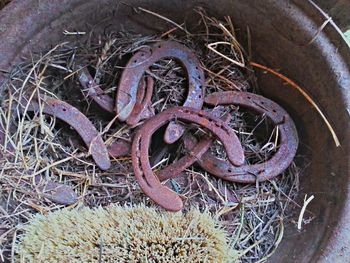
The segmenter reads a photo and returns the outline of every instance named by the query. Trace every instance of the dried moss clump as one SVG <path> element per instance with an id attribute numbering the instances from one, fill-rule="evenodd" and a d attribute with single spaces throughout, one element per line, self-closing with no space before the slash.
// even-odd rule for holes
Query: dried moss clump
<path id="1" fill-rule="evenodd" d="M 233 252 L 227 243 L 226 233 L 208 213 L 202 213 L 194 209 L 186 214 L 162 212 L 152 208 L 138 207 L 129 208 L 115 206 L 105 209 L 101 208 L 93 209 L 87 208 L 71 210 L 66 209 L 51 213 L 47 216 L 37 216 L 25 229 L 25 234 L 17 247 L 18 259 L 22 262 L 134 262 L 165 262 L 169 263 L 176 262 L 213 262 L 217 263 L 228 262 Z"/>

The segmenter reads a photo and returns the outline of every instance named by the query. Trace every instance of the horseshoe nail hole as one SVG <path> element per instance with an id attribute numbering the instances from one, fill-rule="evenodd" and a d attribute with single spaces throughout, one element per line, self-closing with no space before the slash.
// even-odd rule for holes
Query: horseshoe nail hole
<path id="1" fill-rule="evenodd" d="M 68 110 L 65 108 L 61 109 L 65 112 Z"/>
<path id="2" fill-rule="evenodd" d="M 55 107 L 55 104 L 51 104 L 52 107 Z"/>
<path id="3" fill-rule="evenodd" d="M 145 56 L 144 55 L 144 53 L 141 53 L 141 57 Z"/>
<path id="4" fill-rule="evenodd" d="M 271 110 L 275 113 L 277 112 L 275 109 Z"/>
<path id="5" fill-rule="evenodd" d="M 199 95 L 199 99 L 203 98 L 202 97 L 202 95 Z"/>
<path id="6" fill-rule="evenodd" d="M 252 98 L 249 96 L 246 98 L 250 100 Z"/>
<path id="7" fill-rule="evenodd" d="M 158 45 L 158 48 L 161 48 L 161 45 Z"/>
<path id="8" fill-rule="evenodd" d="M 230 169 L 226 170 L 230 173 L 233 171 Z"/>
<path id="9" fill-rule="evenodd" d="M 137 63 L 137 60 L 132 61 L 135 63 Z"/>
<path id="10" fill-rule="evenodd" d="M 201 79 L 201 77 L 202 76 L 198 75 L 198 79 Z"/>
<path id="11" fill-rule="evenodd" d="M 199 69 L 198 66 L 194 67 L 198 70 Z"/>
<path id="12" fill-rule="evenodd" d="M 261 104 L 264 104 L 263 100 L 262 102 L 261 100 Z"/>

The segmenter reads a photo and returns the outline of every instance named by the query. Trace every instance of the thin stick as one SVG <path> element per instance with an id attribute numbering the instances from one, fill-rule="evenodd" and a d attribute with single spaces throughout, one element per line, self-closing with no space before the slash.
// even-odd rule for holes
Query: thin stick
<path id="1" fill-rule="evenodd" d="M 142 8 L 143 7 L 138 7 L 138 9 L 149 14 L 153 15 L 166 21 L 172 24 L 185 32 L 186 34 L 190 35 L 192 34 L 180 25 L 173 21 L 161 15 L 146 9 Z"/>
<path id="2" fill-rule="evenodd" d="M 297 227 L 299 231 L 300 230 L 302 229 L 302 224 L 303 218 L 306 208 L 310 202 L 314 199 L 314 195 L 313 195 L 308 198 L 307 199 L 307 195 L 305 195 L 303 207 L 302 208 L 298 219 L 298 223 Z"/>
<path id="3" fill-rule="evenodd" d="M 322 31 L 326 26 L 332 19 L 330 16 L 328 19 L 324 21 L 324 22 L 318 29 L 315 35 L 305 46 L 312 44 L 316 39 Z"/>
<path id="4" fill-rule="evenodd" d="M 341 146 L 340 142 L 333 128 L 327 119 L 318 106 L 310 96 L 298 85 L 296 83 L 285 76 L 279 73 L 274 70 L 263 65 L 259 64 L 255 62 L 250 62 L 250 64 L 254 67 L 262 69 L 267 71 L 280 78 L 285 81 L 294 88 L 298 90 L 307 100 L 317 111 L 322 118 L 331 133 L 335 143 L 337 147 Z"/>
<path id="5" fill-rule="evenodd" d="M 214 52 L 215 53 L 229 61 L 236 65 L 241 67 L 245 67 L 244 61 L 240 61 L 232 59 L 231 58 L 216 50 L 217 45 L 228 45 L 232 47 L 233 45 L 233 44 L 228 42 L 222 41 L 218 41 L 213 43 L 207 44 L 207 48 Z"/>
<path id="6" fill-rule="evenodd" d="M 163 33 L 160 37 L 161 38 L 163 38 L 168 35 L 172 33 L 178 29 L 178 27 L 175 27 Z"/>
<path id="7" fill-rule="evenodd" d="M 53 163 L 32 174 L 23 176 L 23 178 L 31 178 L 36 176 L 37 175 L 41 174 L 41 173 L 46 171 L 47 170 L 65 162 L 70 161 L 68 160 L 74 159 L 77 157 L 73 155 L 74 153 L 72 155 L 60 160 Z M 89 163 L 83 162 L 87 164 Z"/>

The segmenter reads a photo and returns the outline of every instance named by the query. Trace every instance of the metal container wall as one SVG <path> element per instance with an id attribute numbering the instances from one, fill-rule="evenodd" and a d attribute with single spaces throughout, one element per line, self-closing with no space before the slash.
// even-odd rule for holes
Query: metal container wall
<path id="1" fill-rule="evenodd" d="M 181 24 L 185 19 L 189 30 L 199 20 L 193 12 L 193 6 L 203 6 L 210 15 L 220 18 L 228 14 L 234 22 L 242 43 L 246 43 L 246 27 L 251 29 L 253 57 L 255 61 L 277 69 L 303 87 L 315 100 L 328 117 L 341 141 L 341 147 L 336 147 L 325 125 L 315 110 L 296 90 L 284 84 L 276 77 L 260 72 L 259 82 L 263 95 L 274 100 L 287 109 L 296 122 L 301 142 L 300 152 L 310 164 L 303 173 L 301 184 L 300 201 L 306 193 L 314 194 L 315 198 L 308 208 L 317 217 L 301 232 L 297 232 L 295 227 L 286 227 L 285 238 L 270 262 L 349 262 L 350 256 L 350 153 L 349 143 L 350 137 L 350 52 L 334 23 L 328 24 L 311 44 L 307 44 L 315 37 L 318 29 L 327 18 L 310 1 L 300 0 L 289 1 L 271 0 L 234 0 L 200 1 L 170 0 L 126 1 L 127 4 L 112 0 L 14 0 L 0 12 L 0 69 L 5 70 L 19 62 L 22 56 L 33 50 L 42 50 L 65 40 L 80 40 L 78 36 L 64 36 L 63 30 L 76 31 L 93 30 L 97 33 L 106 30 L 118 30 L 121 26 L 144 34 L 157 32 L 170 25 L 152 16 L 135 12 L 131 6 L 140 6 L 164 15 Z M 4 76 L 0 72 L 0 82 Z"/>

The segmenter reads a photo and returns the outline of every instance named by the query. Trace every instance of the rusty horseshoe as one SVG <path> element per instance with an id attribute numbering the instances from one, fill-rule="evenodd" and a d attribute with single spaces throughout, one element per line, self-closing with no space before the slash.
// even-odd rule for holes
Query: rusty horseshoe
<path id="1" fill-rule="evenodd" d="M 239 141 L 233 130 L 223 121 L 203 111 L 187 107 L 173 107 L 162 112 L 146 121 L 136 133 L 133 141 L 132 150 L 132 163 L 135 176 L 141 188 L 145 194 L 162 207 L 171 211 L 178 211 L 182 209 L 183 203 L 181 199 L 177 194 L 161 184 L 157 176 L 152 171 L 148 156 L 152 136 L 157 129 L 167 123 L 177 119 L 197 124 L 202 126 L 215 135 L 223 144 L 226 150 L 229 160 L 235 165 L 242 165 L 244 162 L 244 157 L 243 150 Z"/>
<path id="2" fill-rule="evenodd" d="M 176 42 L 169 41 L 165 42 L 159 42 L 149 46 L 149 49 L 143 49 L 134 54 L 126 66 L 122 73 L 116 98 L 116 111 L 120 120 L 123 121 L 127 120 L 135 106 L 137 98 L 137 92 L 139 84 L 144 73 L 152 64 L 163 58 L 172 58 L 180 62 L 185 69 L 188 80 L 188 95 L 183 106 L 200 109 L 203 104 L 204 88 L 203 90 L 204 80 L 204 74 L 199 61 L 192 51 L 186 47 Z M 179 139 L 185 130 L 181 125 L 175 123 L 171 123 L 167 128 L 164 138 L 165 142 L 172 143 Z"/>
<path id="3" fill-rule="evenodd" d="M 254 183 L 256 180 L 261 181 L 269 180 L 282 173 L 292 162 L 298 147 L 298 136 L 294 123 L 286 111 L 276 103 L 259 95 L 243 92 L 227 91 L 229 92 L 217 92 L 209 95 L 205 98 L 205 102 L 210 105 L 238 105 L 252 110 L 260 114 L 264 114 L 277 126 L 279 134 L 279 147 L 276 153 L 270 159 L 263 163 L 250 165 L 243 165 L 238 167 L 226 161 L 217 158 L 209 152 L 203 154 L 198 163 L 203 169 L 216 176 L 229 181 L 243 183 Z M 185 139 L 185 145 L 189 150 L 194 148 L 196 144 L 196 138 L 187 136 Z"/>
<path id="4" fill-rule="evenodd" d="M 109 155 L 113 158 L 117 158 L 130 155 L 131 151 L 131 142 L 120 139 L 117 139 L 116 141 L 111 144 L 108 148 Z"/>
<path id="5" fill-rule="evenodd" d="M 142 79 L 137 92 L 137 99 L 134 107 L 130 115 L 127 119 L 126 121 L 128 125 L 133 126 L 134 126 L 141 120 L 147 119 L 155 115 L 153 108 L 151 106 L 151 97 L 152 99 L 154 80 L 150 76 L 146 76 L 146 83 L 147 81 L 146 85 Z"/>
<path id="6" fill-rule="evenodd" d="M 83 92 L 85 92 L 87 96 L 91 97 L 101 108 L 108 112 L 113 113 L 114 113 L 114 102 L 113 98 L 108 95 L 104 94 L 104 92 L 100 87 L 94 80 L 94 79 L 89 72 L 87 68 L 83 67 L 79 67 L 78 70 L 79 70 L 78 79 L 83 89 Z"/>
<path id="7" fill-rule="evenodd" d="M 184 156 L 175 162 L 167 166 L 161 170 L 157 173 L 157 177 L 162 181 L 173 178 L 177 176 L 200 159 L 202 155 L 208 151 L 213 142 L 213 137 L 211 136 L 201 140 Z M 222 118 L 226 123 L 230 121 L 232 115 L 224 113 L 224 108 L 218 107 L 208 113 L 217 118 Z M 191 135 L 184 135 L 186 139 L 186 137 Z"/>
<path id="8" fill-rule="evenodd" d="M 86 67 L 78 67 L 79 74 L 78 75 L 78 79 L 81 85 L 83 93 L 87 96 L 92 98 L 101 108 L 110 113 L 114 113 L 114 101 L 112 97 L 104 93 L 104 92 L 96 82 L 89 72 Z M 153 85 L 154 83 L 152 78 L 147 76 L 147 87 L 144 81 L 140 81 L 137 97 L 137 101 L 143 101 L 135 105 L 136 110 L 135 114 L 133 111 L 133 118 L 126 122 L 130 125 L 135 125 L 139 120 L 150 117 L 154 115 L 154 113 L 150 107 L 152 93 L 153 91 Z"/>
<path id="9" fill-rule="evenodd" d="M 60 100 L 52 98 L 48 98 L 43 101 L 42 108 L 37 101 L 31 101 L 28 105 L 28 110 L 37 112 L 41 109 L 43 113 L 56 117 L 60 119 L 68 124 L 76 130 L 81 137 L 91 153 L 92 157 L 96 163 L 102 170 L 106 170 L 110 168 L 111 164 L 108 154 L 107 148 L 100 134 L 93 125 L 88 118 L 77 109 L 69 104 Z M 23 101 L 25 106 L 28 102 Z"/>

